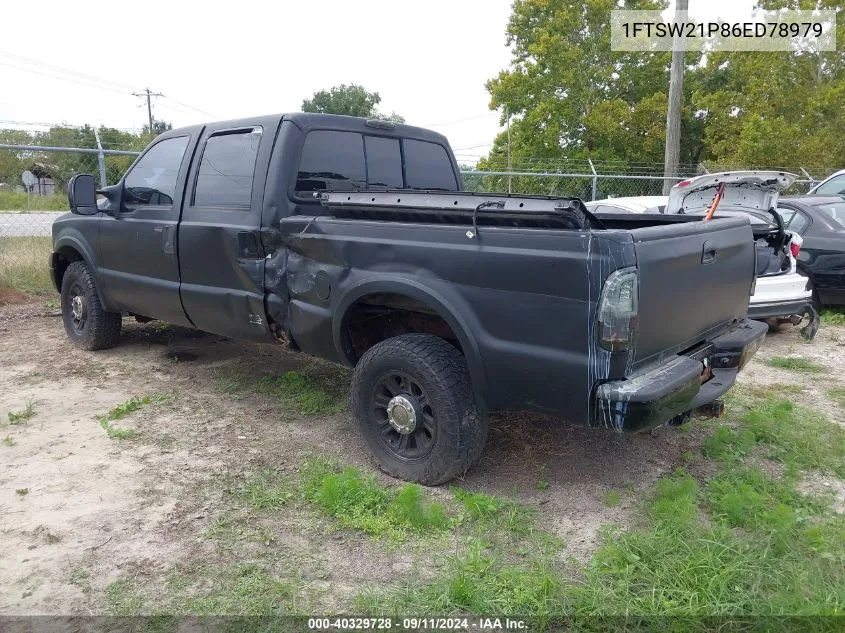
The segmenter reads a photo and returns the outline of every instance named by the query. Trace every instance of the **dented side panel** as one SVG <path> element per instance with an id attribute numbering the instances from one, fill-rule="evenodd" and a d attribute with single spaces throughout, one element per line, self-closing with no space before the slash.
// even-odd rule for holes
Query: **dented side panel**
<path id="1" fill-rule="evenodd" d="M 340 362 L 354 362 L 345 343 L 344 318 L 349 308 L 368 294 L 383 292 L 402 294 L 424 303 L 450 324 L 468 360 L 474 387 L 489 409 L 526 409 L 550 413 L 583 422 L 591 417 L 592 384 L 623 374 L 630 360 L 599 348 L 594 330 L 595 310 L 604 280 L 611 271 L 635 264 L 632 241 L 627 231 L 602 232 L 480 227 L 478 236 L 469 239 L 465 226 L 402 223 L 292 216 L 281 221 L 283 241 L 288 250 L 285 272 L 289 296 L 288 325 L 294 341 L 304 351 Z"/>

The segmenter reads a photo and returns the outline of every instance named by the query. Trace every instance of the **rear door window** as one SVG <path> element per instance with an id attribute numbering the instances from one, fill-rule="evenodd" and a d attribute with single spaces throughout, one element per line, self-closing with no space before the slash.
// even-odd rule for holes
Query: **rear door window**
<path id="1" fill-rule="evenodd" d="M 250 206 L 256 160 L 262 132 L 260 126 L 250 129 L 212 135 L 206 142 L 196 180 L 193 202 L 195 206 L 205 206 L 235 208 L 246 208 Z"/>
<path id="2" fill-rule="evenodd" d="M 448 153 L 444 146 L 433 143 L 407 139 L 403 139 L 405 165 L 406 187 L 410 189 L 423 189 L 457 191 L 457 182 Z"/>
<path id="3" fill-rule="evenodd" d="M 398 139 L 370 136 L 365 136 L 367 175 L 367 184 L 372 187 L 403 188 L 403 177 L 400 145 Z"/>
<path id="4" fill-rule="evenodd" d="M 349 190 L 366 187 L 366 176 L 363 139 L 361 134 L 354 132 L 319 130 L 308 133 L 304 144 L 298 172 L 295 190 L 297 194 L 304 194 L 308 192 L 328 190 Z"/>

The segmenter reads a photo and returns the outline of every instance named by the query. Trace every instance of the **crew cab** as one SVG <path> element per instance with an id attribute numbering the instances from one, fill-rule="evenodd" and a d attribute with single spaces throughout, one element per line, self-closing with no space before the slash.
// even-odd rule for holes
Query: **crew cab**
<path id="1" fill-rule="evenodd" d="M 797 176 L 783 172 L 738 171 L 708 174 L 680 182 L 671 189 L 669 196 L 649 196 L 614 198 L 587 203 L 587 208 L 598 214 L 624 212 L 682 214 L 704 216 L 721 188 L 717 213 L 723 215 L 745 214 L 750 219 L 757 252 L 757 277 L 750 300 L 748 317 L 767 321 L 770 325 L 790 321 L 797 325 L 806 317 L 806 325 L 801 329 L 805 338 L 812 339 L 819 328 L 819 316 L 809 281 L 798 269 L 798 258 L 803 242 L 802 236 L 797 232 L 787 230 L 777 210 L 779 192 L 792 185 Z"/>
<path id="2" fill-rule="evenodd" d="M 396 477 L 438 485 L 467 470 L 479 458 L 486 440 L 488 411 L 527 410 L 621 431 L 651 428 L 717 399 L 728 390 L 765 335 L 765 325 L 745 319 L 756 259 L 748 217 L 719 218 L 707 223 L 684 215 L 593 216 L 579 199 L 462 193 L 461 175 L 445 137 L 416 127 L 348 117 L 298 113 L 213 123 L 168 131 L 154 140 L 116 185 L 96 191 L 92 176 L 76 175 L 67 186 L 71 210 L 54 223 L 51 273 L 61 299 L 64 326 L 71 342 L 86 350 L 104 349 L 118 344 L 123 316 L 161 320 L 238 339 L 269 342 L 353 367 L 351 411 L 379 466 Z"/>

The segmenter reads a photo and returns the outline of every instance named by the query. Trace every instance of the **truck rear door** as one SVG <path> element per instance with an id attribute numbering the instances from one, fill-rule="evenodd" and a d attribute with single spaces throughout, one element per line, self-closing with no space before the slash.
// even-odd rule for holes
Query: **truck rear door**
<path id="1" fill-rule="evenodd" d="M 178 233 L 178 250 L 181 280 L 180 291 L 182 304 L 188 317 L 198 329 L 236 338 L 262 340 L 271 338 L 264 311 L 264 255 L 260 238 L 262 203 L 269 159 L 278 126 L 279 117 L 260 117 L 253 119 L 214 124 L 206 127 L 198 144 L 191 167 Z"/>
<path id="2" fill-rule="evenodd" d="M 728 328 L 737 320 L 745 317 L 754 278 L 755 248 L 747 217 L 730 217 L 706 222 L 696 221 L 632 229 L 639 276 L 639 310 L 636 333 L 634 367 L 642 366 L 687 349 Z"/>

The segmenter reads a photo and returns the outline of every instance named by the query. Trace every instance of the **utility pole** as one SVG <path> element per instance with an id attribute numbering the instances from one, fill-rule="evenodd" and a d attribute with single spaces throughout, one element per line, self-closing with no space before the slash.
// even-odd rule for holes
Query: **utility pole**
<path id="1" fill-rule="evenodd" d="M 511 173 L 511 146 L 510 123 L 510 116 L 509 111 L 506 110 L 507 116 L 507 171 Z M 511 177 L 510 173 L 508 175 L 508 193 L 511 194 Z"/>
<path id="2" fill-rule="evenodd" d="M 151 105 L 151 97 L 160 97 L 165 96 L 161 93 L 157 93 L 151 92 L 150 88 L 145 88 L 144 92 L 136 93 L 131 93 L 135 96 L 143 98 L 147 101 L 146 102 L 148 112 L 149 130 L 150 134 L 154 133 L 153 132 L 153 119 Z"/>
<path id="3" fill-rule="evenodd" d="M 681 117 L 685 60 L 684 41 L 675 35 L 671 61 L 665 148 L 664 173 L 665 177 L 678 175 L 679 156 L 680 152 Z M 688 0 L 676 0 L 676 21 L 679 22 L 685 19 L 688 8 Z M 667 195 L 674 184 L 672 180 L 664 180 L 663 189 L 663 195 Z"/>

